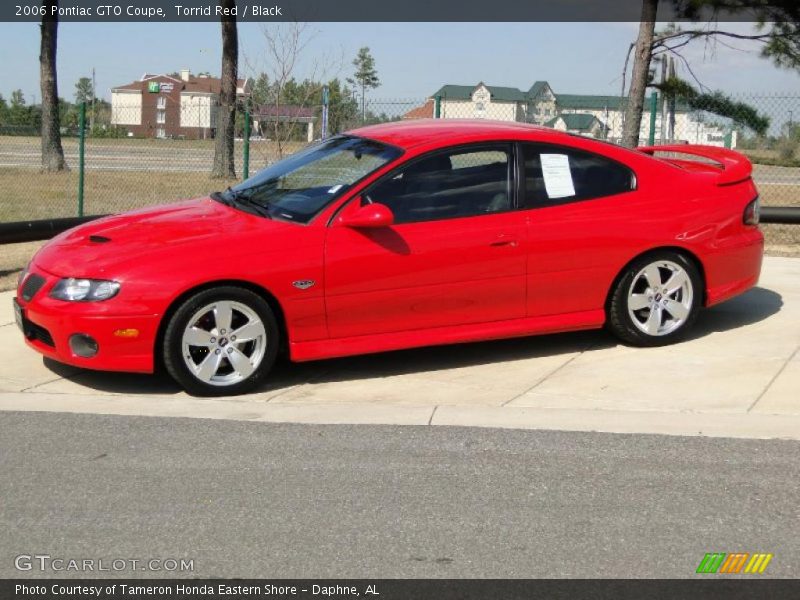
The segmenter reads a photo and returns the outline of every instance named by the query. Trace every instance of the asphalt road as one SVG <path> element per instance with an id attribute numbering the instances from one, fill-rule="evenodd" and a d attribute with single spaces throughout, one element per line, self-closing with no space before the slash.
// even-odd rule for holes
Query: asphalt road
<path id="1" fill-rule="evenodd" d="M 17 572 L 13 557 L 22 554 L 81 559 L 193 558 L 195 571 L 182 575 L 203 577 L 691 577 L 706 551 L 774 553 L 767 576 L 797 576 L 800 559 L 799 518 L 800 442 L 431 427 L 322 426 L 90 415 L 2 413 L 0 417 L 0 576 L 80 576 L 77 572 Z M 120 576 L 158 576 L 162 573 L 121 571 Z"/>

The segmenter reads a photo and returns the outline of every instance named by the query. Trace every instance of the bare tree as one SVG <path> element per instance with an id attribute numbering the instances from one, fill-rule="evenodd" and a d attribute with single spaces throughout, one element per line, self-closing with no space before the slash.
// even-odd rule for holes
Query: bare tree
<path id="1" fill-rule="evenodd" d="M 800 70 L 800 4 L 795 0 L 698 0 L 688 3 L 681 0 L 671 0 L 667 3 L 683 18 L 691 18 L 695 26 L 687 30 L 673 24 L 656 35 L 654 28 L 659 0 L 643 0 L 641 21 L 638 38 L 629 48 L 623 72 L 623 88 L 631 51 L 635 51 L 631 84 L 623 129 L 623 144 L 627 146 L 637 146 L 645 96 L 650 76 L 650 63 L 653 57 L 668 53 L 681 63 L 701 89 L 706 88 L 697 78 L 689 62 L 681 53 L 681 49 L 698 39 L 713 40 L 723 44 L 722 39 L 732 39 L 753 41 L 761 44 L 761 56 L 772 60 L 776 66 Z M 756 32 L 743 34 L 718 28 L 718 17 L 720 13 L 750 15 L 758 24 Z M 763 123 L 757 118 L 752 123 L 758 129 Z"/>
<path id="2" fill-rule="evenodd" d="M 66 168 L 61 140 L 56 67 L 58 16 L 57 11 L 52 8 L 58 6 L 58 0 L 48 0 L 43 3 L 45 10 L 41 21 L 40 68 L 40 79 L 42 112 L 41 127 L 41 147 L 42 169 L 49 172 L 66 170 Z"/>
<path id="3" fill-rule="evenodd" d="M 316 32 L 310 31 L 307 23 L 293 22 L 262 27 L 267 65 L 262 66 L 261 74 L 268 83 L 263 106 L 262 122 L 266 121 L 266 133 L 273 142 L 278 158 L 282 158 L 287 152 L 292 150 L 292 142 L 300 141 L 303 137 L 301 129 L 307 127 L 308 109 L 318 107 L 324 82 L 342 69 L 343 57 L 328 53 L 323 58 L 303 66 L 303 80 L 297 81 L 305 49 L 314 38 Z M 249 69 L 255 73 L 256 67 L 250 64 Z M 264 156 L 265 161 L 272 157 Z"/>
<path id="4" fill-rule="evenodd" d="M 658 4 L 658 0 L 643 0 L 641 21 L 638 38 L 633 48 L 634 52 L 634 61 L 629 94 L 624 119 L 622 137 L 622 144 L 629 147 L 638 146 L 645 94 L 649 79 L 652 48 Z"/>
<path id="5" fill-rule="evenodd" d="M 219 4 L 224 10 L 224 14 L 220 17 L 221 23 L 222 46 L 221 85 L 219 104 L 217 108 L 216 128 L 212 177 L 225 178 L 236 178 L 234 162 L 234 141 L 238 63 L 238 40 L 236 18 L 233 14 L 236 4 L 235 0 L 220 0 Z"/>

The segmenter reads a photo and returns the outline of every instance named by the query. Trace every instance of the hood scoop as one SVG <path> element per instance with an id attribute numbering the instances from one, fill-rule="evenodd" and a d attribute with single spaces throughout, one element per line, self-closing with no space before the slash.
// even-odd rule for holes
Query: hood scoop
<path id="1" fill-rule="evenodd" d="M 99 235 L 90 235 L 88 239 L 89 239 L 89 241 L 94 243 L 103 244 L 111 241 L 111 238 L 105 236 Z"/>

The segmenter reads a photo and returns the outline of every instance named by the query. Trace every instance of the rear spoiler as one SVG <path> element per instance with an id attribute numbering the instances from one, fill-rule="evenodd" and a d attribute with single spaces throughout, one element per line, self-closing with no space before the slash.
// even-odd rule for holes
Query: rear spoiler
<path id="1" fill-rule="evenodd" d="M 718 177 L 717 185 L 728 185 L 747 180 L 751 177 L 752 165 L 748 158 L 742 154 L 728 149 L 715 146 L 701 145 L 677 144 L 675 145 L 667 145 L 640 147 L 636 150 L 653 156 L 655 152 L 677 153 L 703 157 L 719 164 L 722 169 Z"/>

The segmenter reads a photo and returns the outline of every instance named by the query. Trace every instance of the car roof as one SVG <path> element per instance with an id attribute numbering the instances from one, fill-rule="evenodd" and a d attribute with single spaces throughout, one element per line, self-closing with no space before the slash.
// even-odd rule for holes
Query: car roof
<path id="1" fill-rule="evenodd" d="M 422 144 L 436 143 L 440 141 L 457 142 L 460 136 L 466 139 L 510 139 L 563 140 L 573 137 L 568 134 L 542 126 L 524 123 L 478 119 L 417 119 L 407 121 L 393 122 L 367 126 L 349 131 L 348 134 L 371 139 L 406 149 Z"/>

